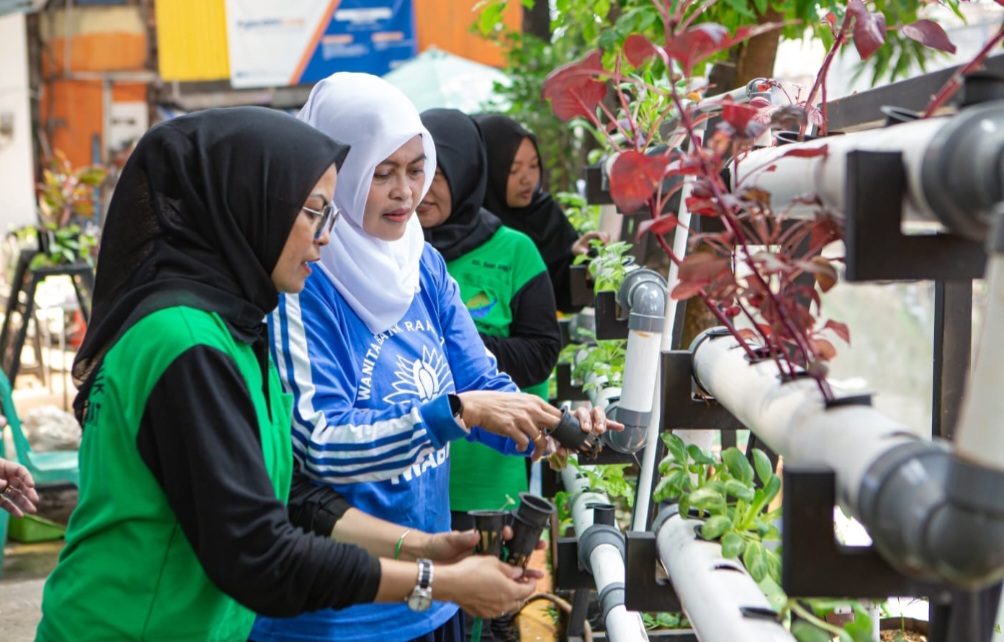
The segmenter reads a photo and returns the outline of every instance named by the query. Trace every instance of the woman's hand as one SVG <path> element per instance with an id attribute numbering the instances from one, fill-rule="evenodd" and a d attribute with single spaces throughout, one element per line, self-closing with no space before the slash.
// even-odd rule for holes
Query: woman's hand
<path id="1" fill-rule="evenodd" d="M 480 539 L 478 532 L 474 530 L 467 531 L 451 531 L 426 535 L 426 541 L 417 557 L 423 557 L 439 563 L 448 564 L 456 563 L 472 554 Z"/>
<path id="2" fill-rule="evenodd" d="M 39 500 L 31 474 L 23 465 L 0 458 L 0 509 L 4 510 L 16 517 L 23 517 L 25 513 L 36 513 L 36 505 Z"/>
<path id="3" fill-rule="evenodd" d="M 571 249 L 573 255 L 575 256 L 587 254 L 591 248 L 591 240 L 600 240 L 604 245 L 609 242 L 609 238 L 608 233 L 596 231 L 590 231 L 581 236 L 572 244 Z"/>
<path id="4" fill-rule="evenodd" d="M 481 391 L 469 391 L 458 394 L 463 404 L 462 420 L 466 426 L 478 426 L 490 432 L 513 439 L 521 452 L 526 450 L 532 442 L 534 449 L 531 457 L 536 461 L 546 453 L 549 442 L 541 429 L 552 427 L 560 421 L 562 412 L 535 395 L 517 392 Z"/>
<path id="5" fill-rule="evenodd" d="M 472 554 L 479 542 L 480 536 L 477 530 L 469 530 L 467 531 L 452 531 L 432 534 L 420 533 L 425 538 L 419 549 L 410 554 L 408 558 L 416 558 L 423 557 L 439 563 L 447 564 L 456 563 Z M 514 534 L 513 530 L 509 525 L 503 527 L 502 536 L 503 541 L 510 541 Z M 547 544 L 545 540 L 539 540 L 536 549 L 538 550 L 546 548 Z"/>
<path id="6" fill-rule="evenodd" d="M 536 589 L 536 579 L 543 576 L 539 571 L 523 570 L 505 563 L 492 556 L 471 556 L 455 564 L 435 566 L 434 599 L 455 602 L 466 612 L 477 617 L 496 618 L 506 613 L 518 611 Z"/>
<path id="7" fill-rule="evenodd" d="M 578 419 L 582 432 L 591 433 L 598 437 L 608 430 L 619 431 L 625 429 L 623 424 L 607 417 L 603 408 L 596 407 L 590 408 L 580 407 L 570 412 Z"/>

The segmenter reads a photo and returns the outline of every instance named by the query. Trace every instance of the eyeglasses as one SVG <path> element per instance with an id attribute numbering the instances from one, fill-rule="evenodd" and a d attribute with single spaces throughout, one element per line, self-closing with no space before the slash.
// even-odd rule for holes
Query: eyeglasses
<path id="1" fill-rule="evenodd" d="M 340 210 L 335 206 L 333 202 L 327 202 L 320 211 L 303 206 L 301 209 L 311 215 L 315 220 L 314 240 L 319 239 L 325 231 L 330 232 L 333 228 L 335 223 L 340 215 Z"/>

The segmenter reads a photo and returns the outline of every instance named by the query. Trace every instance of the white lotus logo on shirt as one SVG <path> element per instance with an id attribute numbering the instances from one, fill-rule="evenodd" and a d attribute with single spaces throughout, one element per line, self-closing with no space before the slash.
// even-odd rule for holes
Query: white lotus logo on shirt
<path id="1" fill-rule="evenodd" d="M 423 354 L 422 359 L 410 360 L 398 355 L 396 374 L 397 380 L 392 384 L 396 392 L 392 393 L 384 398 L 384 402 L 395 403 L 416 397 L 422 402 L 427 402 L 441 394 L 448 367 L 446 360 L 437 350 L 423 346 Z"/>

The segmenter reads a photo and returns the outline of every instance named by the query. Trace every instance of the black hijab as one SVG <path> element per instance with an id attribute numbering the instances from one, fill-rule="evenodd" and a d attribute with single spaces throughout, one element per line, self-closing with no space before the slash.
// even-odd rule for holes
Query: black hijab
<path id="1" fill-rule="evenodd" d="M 129 327 L 156 310 L 183 304 L 219 314 L 241 340 L 264 346 L 263 319 L 278 304 L 278 293 L 270 277 L 301 208 L 320 177 L 332 163 L 340 166 L 349 148 L 283 113 L 257 106 L 204 110 L 159 124 L 144 134 L 124 167 L 111 201 L 102 234 L 91 316 L 85 339 L 74 360 L 73 377 L 82 384 L 74 405 L 81 421 L 93 378 L 106 352 Z"/>
<path id="2" fill-rule="evenodd" d="M 482 130 L 486 145 L 488 162 L 488 181 L 484 206 L 501 219 L 502 224 L 527 234 L 534 242 L 551 272 L 569 260 L 571 255 L 571 246 L 578 238 L 578 234 L 551 195 L 538 185 L 530 204 L 522 208 L 510 208 L 507 203 L 507 186 L 512 162 L 523 139 L 530 139 L 536 149 L 537 143 L 535 136 L 509 117 L 500 115 L 482 115 L 474 118 Z"/>
<path id="3" fill-rule="evenodd" d="M 482 207 L 487 183 L 487 165 L 484 141 L 478 126 L 471 117 L 458 110 L 437 108 L 424 111 L 421 115 L 422 123 L 431 134 L 436 146 L 437 164 L 449 184 L 452 202 L 451 212 L 446 221 L 436 227 L 424 229 L 425 239 L 441 253 L 446 261 L 451 261 L 483 245 L 501 226 L 501 220 Z"/>

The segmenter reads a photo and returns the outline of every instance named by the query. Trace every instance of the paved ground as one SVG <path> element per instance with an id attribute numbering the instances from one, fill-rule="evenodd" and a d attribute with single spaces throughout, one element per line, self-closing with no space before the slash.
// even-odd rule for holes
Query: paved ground
<path id="1" fill-rule="evenodd" d="M 8 540 L 5 544 L 0 585 L 0 642 L 32 641 L 39 618 L 42 590 L 45 579 L 56 563 L 64 541 L 24 544 Z M 37 407 L 49 404 L 64 409 L 63 378 L 57 366 L 51 378 L 51 388 L 42 384 L 35 376 L 19 374 L 12 394 L 19 417 Z M 43 492 L 41 511 L 45 517 L 64 524 L 75 501 L 75 491 Z M 65 399 L 69 404 L 75 393 L 70 382 Z M 9 454 L 14 452 L 8 429 L 6 450 Z"/>

